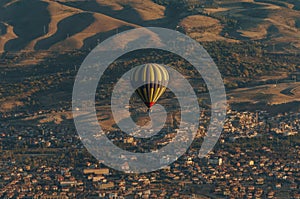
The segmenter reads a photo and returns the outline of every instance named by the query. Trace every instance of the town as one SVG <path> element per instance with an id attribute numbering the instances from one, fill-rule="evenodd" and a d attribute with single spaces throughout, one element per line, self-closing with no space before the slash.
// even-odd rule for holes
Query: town
<path id="1" fill-rule="evenodd" d="M 74 128 L 65 125 L 49 126 L 45 124 L 30 127 L 12 126 L 7 122 L 1 123 L 1 172 L 0 196 L 4 198 L 72 198 L 76 197 L 85 198 L 187 198 L 195 197 L 212 198 L 229 198 L 233 197 L 246 198 L 300 198 L 299 187 L 300 176 L 299 143 L 299 113 L 295 113 L 271 115 L 264 111 L 251 112 L 247 111 L 237 111 L 228 109 L 227 117 L 221 137 L 214 149 L 203 159 L 198 158 L 198 151 L 206 131 L 206 125 L 200 125 L 197 137 L 187 152 L 171 165 L 154 172 L 143 174 L 126 174 L 107 167 L 88 154 Z M 133 150 L 143 143 L 131 137 L 119 137 L 117 130 L 111 140 L 116 141 Z M 158 146 L 169 143 L 174 133 L 163 132 L 163 139 L 154 143 Z M 210 117 L 202 109 L 201 120 L 208 121 Z M 9 118 L 1 118 L 9 122 Z M 126 168 L 126 160 L 123 167 Z"/>

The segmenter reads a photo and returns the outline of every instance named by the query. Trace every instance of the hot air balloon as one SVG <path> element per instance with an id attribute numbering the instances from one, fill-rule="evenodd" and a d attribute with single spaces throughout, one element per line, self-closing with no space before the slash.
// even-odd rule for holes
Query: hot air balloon
<path id="1" fill-rule="evenodd" d="M 131 75 L 131 83 L 134 88 L 138 87 L 135 92 L 137 93 L 137 94 L 142 100 L 148 108 L 148 111 L 150 111 L 152 106 L 153 106 L 166 90 L 167 85 L 169 80 L 169 74 L 167 70 L 164 66 L 157 64 L 152 63 L 150 64 L 146 64 L 136 67 L 133 71 Z"/>

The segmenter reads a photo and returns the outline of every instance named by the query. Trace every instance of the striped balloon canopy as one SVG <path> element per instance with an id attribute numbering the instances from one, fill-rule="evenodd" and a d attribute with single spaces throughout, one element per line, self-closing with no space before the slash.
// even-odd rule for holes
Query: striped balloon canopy
<path id="1" fill-rule="evenodd" d="M 166 68 L 163 66 L 159 64 L 149 63 L 150 64 L 145 64 L 137 67 L 132 71 L 131 78 L 131 83 L 134 88 L 137 88 L 135 92 L 137 93 L 137 94 L 142 100 L 148 108 L 150 111 L 150 109 L 157 101 L 163 94 L 166 90 L 167 85 L 169 80 L 169 74 Z"/>

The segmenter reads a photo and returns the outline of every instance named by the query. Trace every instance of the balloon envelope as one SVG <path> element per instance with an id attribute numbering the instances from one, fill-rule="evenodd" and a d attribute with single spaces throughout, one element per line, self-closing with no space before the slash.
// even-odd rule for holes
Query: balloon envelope
<path id="1" fill-rule="evenodd" d="M 136 92 L 148 108 L 151 108 L 157 101 L 162 95 L 165 91 L 169 80 L 169 75 L 167 69 L 163 66 L 159 64 L 154 64 L 150 63 L 152 64 L 146 64 L 136 67 L 133 71 L 131 77 L 131 84 L 135 87 L 142 85 L 136 89 Z"/>

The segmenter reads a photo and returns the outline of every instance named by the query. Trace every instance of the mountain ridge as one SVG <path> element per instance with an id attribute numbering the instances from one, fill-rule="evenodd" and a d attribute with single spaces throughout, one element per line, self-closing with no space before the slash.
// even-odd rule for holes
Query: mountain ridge
<path id="1" fill-rule="evenodd" d="M 96 44 L 119 32 L 129 29 L 146 26 L 156 26 L 174 29 L 180 26 L 185 33 L 200 42 L 211 42 L 215 41 L 238 42 L 244 40 L 264 42 L 270 45 L 275 45 L 275 49 L 288 52 L 298 50 L 300 46 L 300 4 L 292 1 L 262 0 L 230 0 L 217 3 L 217 7 L 208 7 L 203 5 L 199 7 L 186 9 L 177 10 L 169 5 L 160 5 L 150 0 L 87 0 L 83 1 L 63 0 L 7 0 L 0 2 L 0 52 L 7 51 L 30 51 L 43 50 L 58 51 L 93 48 Z"/>

